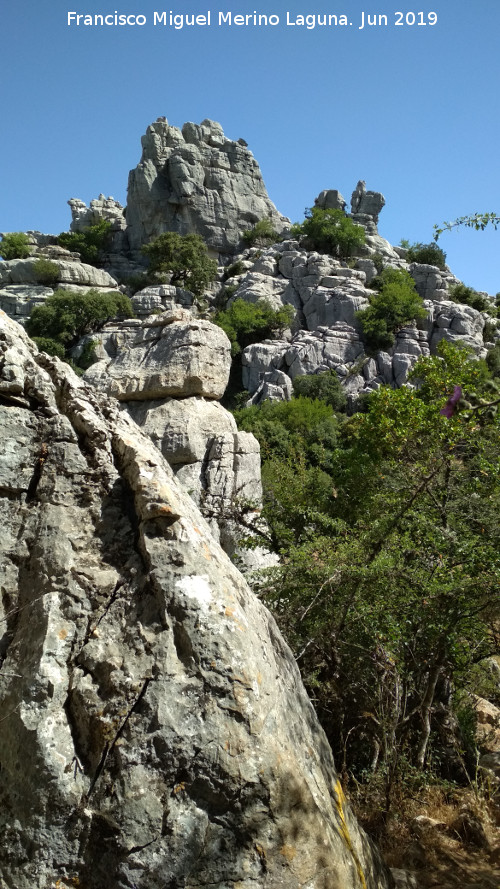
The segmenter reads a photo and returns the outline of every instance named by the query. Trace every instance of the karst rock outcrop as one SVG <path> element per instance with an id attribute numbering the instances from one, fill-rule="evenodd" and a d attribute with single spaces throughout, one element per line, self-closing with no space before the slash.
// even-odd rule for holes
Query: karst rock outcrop
<path id="1" fill-rule="evenodd" d="M 208 526 L 158 450 L 114 400 L 98 393 L 61 362 L 39 353 L 20 327 L 0 312 L 0 424 L 1 594 L 0 849 L 0 884 L 11 889 L 168 889 L 257 889 L 388 889 L 390 882 L 376 852 L 356 824 L 344 800 L 325 738 L 302 686 L 295 662 L 270 616 L 214 540 Z"/>
<path id="2" fill-rule="evenodd" d="M 174 231 L 182 234 L 194 232 L 200 234 L 212 250 L 225 254 L 233 253 L 240 241 L 242 231 L 251 227 L 262 218 L 268 218 L 279 232 L 290 222 L 278 212 L 268 196 L 258 164 L 243 140 L 235 141 L 226 138 L 220 124 L 206 119 L 199 125 L 187 123 L 180 129 L 169 124 L 165 118 L 160 118 L 149 126 L 142 140 L 143 153 L 139 164 L 129 175 L 126 215 L 128 240 L 132 251 L 139 251 L 142 245 L 165 231 Z"/>

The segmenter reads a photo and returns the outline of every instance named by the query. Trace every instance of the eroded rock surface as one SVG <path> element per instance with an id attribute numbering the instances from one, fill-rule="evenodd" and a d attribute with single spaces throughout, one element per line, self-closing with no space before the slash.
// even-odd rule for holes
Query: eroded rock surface
<path id="1" fill-rule="evenodd" d="M 157 449 L 114 400 L 99 395 L 60 362 L 38 353 L 20 327 L 0 313 L 0 505 L 2 524 L 0 571 L 2 635 L 0 750 L 0 882 L 10 889 L 49 889 L 79 885 L 88 889 L 162 889 L 178 887 L 260 889 L 389 889 L 390 878 L 344 802 L 328 746 L 301 684 L 296 666 L 272 619 L 211 536 L 209 528 Z"/>
<path id="2" fill-rule="evenodd" d="M 149 126 L 142 140 L 142 159 L 129 176 L 127 207 L 127 231 L 130 248 L 137 252 L 142 245 L 165 231 L 175 231 L 181 234 L 196 232 L 202 236 L 211 249 L 224 253 L 232 253 L 240 241 L 242 231 L 251 227 L 262 218 L 269 218 L 279 232 L 290 222 L 279 213 L 269 199 L 258 163 L 242 141 L 233 141 L 226 138 L 220 124 L 207 119 L 200 124 L 186 123 L 182 129 L 169 125 L 165 118 L 160 118 Z"/>
<path id="3" fill-rule="evenodd" d="M 131 336 L 124 340 L 112 361 L 103 360 L 93 365 L 86 374 L 87 379 L 102 391 L 123 401 L 136 400 L 152 400 L 171 396 L 184 397 L 199 395 L 208 398 L 221 399 L 227 385 L 230 367 L 230 343 L 225 333 L 217 326 L 207 321 L 195 318 L 186 310 L 175 308 L 170 311 L 127 326 Z"/>

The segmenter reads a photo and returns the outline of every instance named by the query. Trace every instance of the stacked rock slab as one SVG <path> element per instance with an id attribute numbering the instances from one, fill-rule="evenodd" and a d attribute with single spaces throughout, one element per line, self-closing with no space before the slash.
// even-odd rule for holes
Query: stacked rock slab
<path id="1" fill-rule="evenodd" d="M 166 118 L 160 118 L 148 128 L 142 139 L 143 154 L 140 163 L 129 175 L 126 216 L 129 245 L 133 252 L 163 232 L 198 233 L 212 250 L 225 254 L 233 253 L 241 239 L 241 233 L 263 218 L 268 218 L 277 230 L 281 230 L 290 222 L 278 212 L 268 196 L 258 164 L 244 142 L 227 140 L 219 123 L 206 119 L 199 125 L 187 122 L 181 130 L 168 124 Z"/>
<path id="2" fill-rule="evenodd" d="M 56 887 L 162 889 L 166 887 L 292 889 L 388 889 L 391 879 L 345 804 L 328 745 L 301 684 L 296 664 L 271 618 L 211 536 L 207 525 L 157 449 L 113 400 L 96 393 L 61 362 L 38 353 L 21 328 L 0 313 L 0 403 L 1 617 L 0 826 L 0 884 L 18 889 L 52 889 Z"/>
<path id="3" fill-rule="evenodd" d="M 107 346 L 111 354 L 91 367 L 84 377 L 101 391 L 116 397 L 136 422 L 157 446 L 210 522 L 217 536 L 221 525 L 228 531 L 238 503 L 260 504 L 262 494 L 260 475 L 260 448 L 252 433 L 238 432 L 234 417 L 217 402 L 224 393 L 228 381 L 231 361 L 229 339 L 220 328 L 207 321 L 196 318 L 187 310 L 174 306 L 168 311 L 141 321 L 133 320 L 114 327 Z M 225 533 L 227 549 L 235 549 L 234 533 Z"/>

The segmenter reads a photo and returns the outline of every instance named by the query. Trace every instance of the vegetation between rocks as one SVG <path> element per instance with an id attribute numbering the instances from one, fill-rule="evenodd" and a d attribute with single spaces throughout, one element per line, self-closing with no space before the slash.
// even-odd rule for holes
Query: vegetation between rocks
<path id="1" fill-rule="evenodd" d="M 291 236 L 300 240 L 306 249 L 322 252 L 344 260 L 355 254 L 365 241 L 365 232 L 363 227 L 355 223 L 341 209 L 322 209 L 317 206 L 306 210 L 304 222 L 293 224 L 290 232 Z"/>
<path id="2" fill-rule="evenodd" d="M 66 360 L 73 364 L 70 359 L 70 351 L 82 336 L 96 331 L 109 321 L 118 318 L 132 317 L 134 313 L 132 305 L 128 297 L 118 292 L 102 292 L 92 289 L 85 293 L 61 290 L 57 290 L 46 299 L 45 303 L 34 308 L 26 324 L 26 330 L 41 350 Z M 92 349 L 90 344 L 84 351 L 77 363 L 81 369 L 86 369 L 92 362 Z"/>
<path id="3" fill-rule="evenodd" d="M 31 249 L 27 235 L 23 232 L 13 232 L 4 234 L 0 243 L 0 255 L 4 261 L 9 261 L 15 259 L 23 259 L 31 256 Z"/>
<path id="4" fill-rule="evenodd" d="M 443 342 L 436 357 L 419 360 L 411 377 L 419 389 L 382 387 L 371 395 L 366 412 L 346 420 L 322 399 L 320 377 L 316 401 L 300 394 L 289 401 L 235 412 L 240 427 L 255 432 L 263 449 L 264 517 L 269 528 L 268 543 L 282 557 L 280 566 L 264 572 L 259 592 L 273 611 L 296 656 L 302 673 L 345 779 L 377 786 L 386 816 L 412 769 L 431 777 L 467 783 L 475 773 L 477 750 L 469 714 L 474 713 L 471 694 L 480 688 L 476 666 L 500 651 L 497 627 L 500 572 L 500 454 L 499 391 L 484 362 L 471 359 L 467 351 Z"/>

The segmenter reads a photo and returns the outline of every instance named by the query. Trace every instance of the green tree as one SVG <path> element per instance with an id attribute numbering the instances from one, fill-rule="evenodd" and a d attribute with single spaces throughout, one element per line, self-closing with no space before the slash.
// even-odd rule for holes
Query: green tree
<path id="1" fill-rule="evenodd" d="M 332 369 L 327 371 L 315 374 L 305 375 L 297 375 L 293 380 L 293 391 L 295 396 L 304 396 L 311 399 L 317 399 L 331 406 L 333 410 L 341 412 L 345 410 L 347 399 L 335 369 Z"/>
<path id="2" fill-rule="evenodd" d="M 341 209 L 323 209 L 316 207 L 306 210 L 306 219 L 301 223 L 294 224 L 291 229 L 291 236 L 300 239 L 306 248 L 328 254 L 341 259 L 346 259 L 355 254 L 365 241 L 364 227 L 356 224 Z"/>
<path id="3" fill-rule="evenodd" d="M 383 775 L 389 805 L 393 786 L 407 760 L 418 768 L 446 768 L 455 778 L 463 768 L 460 740 L 452 730 L 454 694 L 470 686 L 471 666 L 500 649 L 495 620 L 498 613 L 500 569 L 500 427 L 497 411 L 500 395 L 489 379 L 484 363 L 470 359 L 466 351 L 444 343 L 437 357 L 419 360 L 414 373 L 419 389 L 382 387 L 372 395 L 367 413 L 353 416 L 341 429 L 343 447 L 336 450 L 333 468 L 313 485 L 302 461 L 296 473 L 288 461 L 278 461 L 272 472 L 280 478 L 266 495 L 265 518 L 282 557 L 281 565 L 267 574 L 261 593 L 272 607 L 291 644 L 339 762 L 359 777 L 368 772 Z"/>
<path id="4" fill-rule="evenodd" d="M 134 316 L 134 312 L 129 298 L 118 292 L 108 292 L 102 293 L 96 290 L 90 290 L 85 293 L 57 290 L 41 305 L 35 307 L 31 313 L 26 325 L 27 332 L 43 350 L 61 357 L 61 348 L 66 356 L 82 336 L 100 329 L 105 323 L 117 317 L 122 318 Z"/>
<path id="5" fill-rule="evenodd" d="M 389 348 L 394 344 L 395 338 L 394 334 L 400 329 L 413 321 L 422 319 L 427 315 L 421 298 L 416 291 L 413 280 L 409 274 L 402 270 L 386 269 L 378 277 L 375 285 L 381 288 L 378 293 L 370 297 L 370 304 L 367 308 L 357 312 L 356 316 L 361 324 L 366 345 L 370 351 Z"/>
<path id="6" fill-rule="evenodd" d="M 149 268 L 148 273 L 151 281 L 165 280 L 168 276 L 171 283 L 186 288 L 197 296 L 201 295 L 211 282 L 215 279 L 217 272 L 217 263 L 209 257 L 206 245 L 201 237 L 196 234 L 181 235 L 174 232 L 167 232 L 160 235 L 148 244 L 142 247 L 142 252 L 149 258 Z"/>
<path id="7" fill-rule="evenodd" d="M 26 234 L 22 232 L 13 232 L 4 234 L 0 243 L 0 256 L 6 261 L 18 258 L 23 259 L 31 256 L 31 250 L 28 238 Z"/>
<path id="8" fill-rule="evenodd" d="M 407 262 L 413 263 L 426 264 L 436 266 L 440 269 L 444 269 L 446 264 L 446 253 L 435 243 L 426 244 L 420 243 L 409 244 L 405 241 L 407 251 L 406 258 Z"/>
<path id="9" fill-rule="evenodd" d="M 79 253 L 81 257 L 82 262 L 90 265 L 99 266 L 102 261 L 103 256 L 109 249 L 111 241 L 111 234 L 112 226 L 110 222 L 105 220 L 100 220 L 98 223 L 85 227 L 81 230 L 76 232 L 67 232 L 61 233 L 58 237 L 58 242 L 61 246 L 70 251 Z"/>

